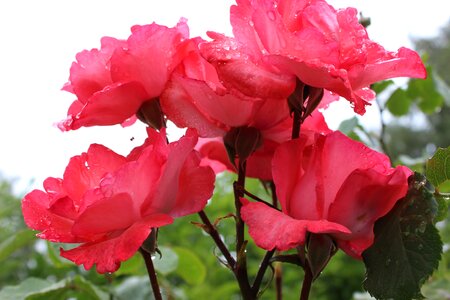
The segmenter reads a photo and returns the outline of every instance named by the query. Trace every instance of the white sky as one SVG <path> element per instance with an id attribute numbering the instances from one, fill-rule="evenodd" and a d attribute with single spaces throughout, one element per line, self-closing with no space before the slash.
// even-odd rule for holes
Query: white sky
<path id="1" fill-rule="evenodd" d="M 70 66 L 78 51 L 99 47 L 99 41 L 102 36 L 111 36 L 127 39 L 131 25 L 155 22 L 171 27 L 182 17 L 187 17 L 192 36 L 205 36 L 206 29 L 230 34 L 229 6 L 235 2 L 231 0 L 166 0 L 162 1 L 148 0 L 144 1 L 94 0 L 15 0 L 17 1 L 0 1 L 0 173 L 5 177 L 16 180 L 16 192 L 23 194 L 32 188 L 40 188 L 44 179 L 49 176 L 60 177 L 70 157 L 85 151 L 91 143 L 101 143 L 122 154 L 127 154 L 131 148 L 140 144 L 145 131 L 138 125 L 124 129 L 116 126 L 111 127 L 82 128 L 76 131 L 63 133 L 52 125 L 65 118 L 68 106 L 74 99 L 73 95 L 59 90 L 68 79 Z M 370 37 L 389 50 L 395 50 L 402 46 L 410 46 L 409 37 L 434 36 L 450 18 L 447 0 L 409 0 L 329 0 L 336 8 L 352 6 L 372 18 L 372 24 L 369 28 Z M 354 115 L 344 100 L 338 116 L 345 119 Z M 373 111 L 366 114 L 365 119 L 376 119 L 377 115 Z M 336 126 L 338 120 L 334 119 L 331 126 Z"/>

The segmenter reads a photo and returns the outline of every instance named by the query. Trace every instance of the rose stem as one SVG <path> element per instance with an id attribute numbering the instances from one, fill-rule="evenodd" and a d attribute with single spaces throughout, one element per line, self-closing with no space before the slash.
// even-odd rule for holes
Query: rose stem
<path id="1" fill-rule="evenodd" d="M 309 264 L 306 262 L 304 267 L 305 275 L 303 280 L 301 293 L 300 298 L 300 300 L 308 300 L 311 287 L 313 278 L 312 273 L 310 269 Z"/>
<path id="2" fill-rule="evenodd" d="M 238 174 L 238 178 L 236 183 L 234 186 L 234 192 L 236 212 L 236 262 L 234 270 L 235 276 L 239 284 L 239 286 L 244 300 L 250 299 L 254 299 L 256 298 L 250 286 L 248 278 L 247 270 L 246 255 L 244 247 L 245 247 L 244 234 L 244 223 L 241 217 L 240 211 L 242 206 L 240 198 L 244 196 L 243 191 L 245 188 L 246 162 L 239 161 Z"/>
<path id="3" fill-rule="evenodd" d="M 162 298 L 157 278 L 157 276 L 153 263 L 152 259 L 151 254 L 142 248 L 140 248 L 140 252 L 142 255 L 144 259 L 147 270 L 151 284 L 155 300 L 162 300 Z"/>
<path id="4" fill-rule="evenodd" d="M 223 242 L 219 234 L 214 226 L 213 226 L 205 212 L 203 210 L 198 213 L 203 223 L 207 228 L 206 231 L 213 239 L 216 245 L 224 256 L 231 269 L 235 269 L 236 262 L 235 260 L 231 255 L 225 244 Z"/>

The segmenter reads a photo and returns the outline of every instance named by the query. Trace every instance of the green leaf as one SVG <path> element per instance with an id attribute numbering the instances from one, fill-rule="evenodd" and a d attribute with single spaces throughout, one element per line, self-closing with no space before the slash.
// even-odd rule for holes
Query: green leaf
<path id="1" fill-rule="evenodd" d="M 164 247 L 160 246 L 162 247 L 158 247 L 162 255 L 160 259 L 158 255 L 153 259 L 153 263 L 156 270 L 163 275 L 166 275 L 176 270 L 179 264 L 179 256 L 175 251 L 168 247 Z"/>
<path id="2" fill-rule="evenodd" d="M 80 276 L 75 276 L 74 278 L 64 279 L 46 287 L 40 290 L 30 294 L 24 299 L 29 300 L 52 300 L 67 299 L 71 298 L 87 300 L 107 300 L 110 298 L 109 295 L 101 290 L 93 284 Z"/>
<path id="3" fill-rule="evenodd" d="M 116 276 L 127 275 L 134 275 L 143 274 L 143 270 L 145 270 L 145 267 L 144 262 L 140 253 L 136 253 L 134 256 L 127 260 L 123 262 L 118 270 L 114 273 Z M 157 259 L 153 262 L 155 263 Z"/>
<path id="4" fill-rule="evenodd" d="M 438 211 L 435 220 L 435 222 L 439 222 L 444 220 L 447 218 L 449 207 L 450 200 L 450 196 L 446 194 L 435 194 L 435 197 L 438 204 Z"/>
<path id="5" fill-rule="evenodd" d="M 438 266 L 442 251 L 442 244 L 438 231 L 434 225 L 434 219 L 436 215 L 437 205 L 433 196 L 425 187 L 426 182 L 424 177 L 417 173 L 409 178 L 409 188 L 406 197 L 399 201 L 387 215 L 377 221 L 374 228 L 375 238 L 373 245 L 362 254 L 366 269 L 366 278 L 364 282 L 364 287 L 370 294 L 378 299 L 393 299 L 406 300 L 423 298 L 420 289 L 422 285 Z"/>
<path id="6" fill-rule="evenodd" d="M 371 89 L 377 94 L 381 93 L 382 92 L 387 88 L 393 84 L 394 84 L 394 81 L 392 80 L 386 80 L 384 81 L 383 81 L 376 83 L 371 86 Z"/>
<path id="7" fill-rule="evenodd" d="M 74 266 L 74 264 L 66 259 L 62 258 L 59 254 L 59 250 L 58 250 L 61 244 L 59 243 L 53 243 L 46 241 L 47 247 L 47 254 L 50 261 L 56 268 L 70 268 Z"/>
<path id="8" fill-rule="evenodd" d="M 450 299 L 450 278 L 441 278 L 441 279 L 433 281 L 424 285 L 424 294 L 428 300 L 435 300 Z"/>
<path id="9" fill-rule="evenodd" d="M 40 290 L 44 289 L 52 284 L 52 282 L 43 279 L 37 278 L 27 278 L 18 285 L 14 286 L 7 286 L 3 288 L 0 292 L 0 299 L 5 300 L 18 300 L 25 299 L 28 295 Z"/>
<path id="10" fill-rule="evenodd" d="M 444 101 L 443 97 L 439 91 L 434 78 L 434 73 L 431 67 L 429 65 L 427 68 L 427 77 L 425 80 L 419 79 L 411 79 L 408 84 L 407 92 L 410 98 L 415 101 L 423 113 L 430 114 L 436 112 L 443 105 Z"/>
<path id="11" fill-rule="evenodd" d="M 393 92 L 389 98 L 386 103 L 386 106 L 391 113 L 395 116 L 401 116 L 406 115 L 409 111 L 412 102 L 406 91 L 400 88 L 398 88 Z"/>
<path id="12" fill-rule="evenodd" d="M 177 254 L 179 259 L 178 263 L 178 267 L 176 271 L 178 275 L 179 275 L 188 283 L 194 285 L 200 284 L 205 281 L 206 275 L 206 267 L 196 254 L 186 248 L 178 247 L 174 247 L 173 249 Z"/>
<path id="13" fill-rule="evenodd" d="M 450 147 L 444 148 L 438 148 L 433 157 L 428 160 L 426 166 L 426 177 L 434 186 L 438 188 L 441 184 L 450 179 Z"/>
<path id="14" fill-rule="evenodd" d="M 146 299 L 154 299 L 150 286 L 148 276 L 144 276 L 140 277 L 136 276 L 131 276 L 133 277 L 128 277 L 119 285 L 115 289 L 115 294 L 119 297 L 116 297 L 120 300 L 125 300 Z"/>
<path id="15" fill-rule="evenodd" d="M 26 229 L 15 233 L 0 243 L 0 262 L 4 260 L 17 250 L 21 248 L 30 243 L 34 242 L 36 239 L 35 232 L 28 229 Z"/>
<path id="16" fill-rule="evenodd" d="M 338 130 L 342 132 L 343 134 L 347 135 L 351 133 L 359 124 L 358 118 L 356 117 L 352 117 L 352 118 L 342 121 L 340 125 L 339 126 Z"/>

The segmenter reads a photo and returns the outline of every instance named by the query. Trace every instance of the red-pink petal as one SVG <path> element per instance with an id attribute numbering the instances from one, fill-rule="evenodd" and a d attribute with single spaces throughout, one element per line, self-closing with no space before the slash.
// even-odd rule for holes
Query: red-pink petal
<path id="1" fill-rule="evenodd" d="M 93 49 L 89 51 L 85 50 L 76 55 L 76 62 L 73 63 L 70 70 L 70 81 L 63 89 L 69 91 L 77 95 L 79 101 L 84 104 L 96 92 L 101 90 L 112 83 L 109 67 L 109 61 L 114 51 L 125 46 L 125 41 L 118 40 L 110 37 L 104 37 L 101 41 L 101 50 Z"/>
<path id="2" fill-rule="evenodd" d="M 341 248 L 348 254 L 354 257 L 360 258 L 361 253 L 373 243 L 374 234 L 373 229 L 375 221 L 389 212 L 398 200 L 405 196 L 408 186 L 407 179 L 413 173 L 405 167 L 398 167 L 387 173 L 381 173 L 377 172 L 372 169 L 366 170 L 356 170 L 348 176 L 336 196 L 336 200 L 330 205 L 328 220 L 344 225 L 352 231 L 352 234 L 337 238 L 341 244 Z"/>
<path id="3" fill-rule="evenodd" d="M 176 201 L 170 213 L 171 216 L 175 217 L 179 217 L 198 212 L 204 208 L 208 201 L 212 196 L 214 188 L 215 178 L 215 173 L 210 167 L 204 166 L 203 167 L 199 166 L 200 162 L 199 154 L 195 152 L 192 152 L 187 158 L 183 166 L 179 176 L 179 186 Z"/>
<path id="4" fill-rule="evenodd" d="M 84 244 L 76 248 L 69 250 L 60 249 L 60 255 L 74 262 L 79 265 L 84 265 L 85 269 L 89 270 L 95 264 L 98 273 L 102 273 L 113 272 L 117 270 L 122 262 L 132 257 L 136 252 L 150 233 L 152 228 L 160 227 L 172 223 L 173 219 L 169 216 L 162 214 L 157 214 L 148 217 L 140 222 L 134 224 L 130 227 L 117 235 L 112 235 L 108 238 Z"/>
<path id="5" fill-rule="evenodd" d="M 127 49 L 118 49 L 111 58 L 111 76 L 115 82 L 129 82 L 135 81 L 140 83 L 143 87 L 149 99 L 159 96 L 162 92 L 170 75 L 173 70 L 180 62 L 184 54 L 178 53 L 177 47 L 189 36 L 187 25 L 183 19 L 175 28 L 169 28 L 154 23 L 149 25 L 138 26 L 138 25 L 132 27 L 132 34 L 127 41 Z"/>
<path id="6" fill-rule="evenodd" d="M 64 190 L 71 199 L 76 207 L 80 207 L 82 197 L 87 190 L 99 186 L 101 180 L 107 173 L 115 171 L 120 166 L 126 162 L 125 158 L 102 145 L 96 144 L 92 144 L 89 148 L 87 152 L 71 158 L 65 170 L 62 185 Z"/>
<path id="7" fill-rule="evenodd" d="M 128 227 L 136 221 L 140 219 L 139 210 L 134 209 L 133 200 L 129 194 L 123 193 L 121 194 L 116 194 L 110 197 L 105 197 L 101 199 L 97 199 L 94 203 L 85 208 L 75 221 L 72 230 L 73 234 L 92 240 L 97 235 L 124 229 Z"/>
<path id="8" fill-rule="evenodd" d="M 37 235 L 41 238 L 56 242 L 82 242 L 82 240 L 72 235 L 71 230 L 73 220 L 63 217 L 49 211 L 49 204 L 51 201 L 49 195 L 39 190 L 34 190 L 27 194 L 22 201 L 22 211 L 26 225 L 35 230 L 42 231 Z"/>
<path id="9" fill-rule="evenodd" d="M 136 82 L 120 82 L 107 86 L 102 90 L 93 94 L 87 101 L 85 105 L 77 113 L 73 112 L 68 117 L 68 119 L 60 123 L 59 127 L 64 130 L 75 130 L 83 126 L 109 125 L 120 124 L 135 114 L 143 102 L 149 99 L 149 97 L 140 83 Z"/>
<path id="10" fill-rule="evenodd" d="M 307 232 L 316 233 L 325 233 L 329 234 L 338 233 L 346 234 L 351 233 L 349 229 L 342 225 L 324 220 L 297 220 L 262 203 L 252 203 L 244 200 L 244 205 L 241 210 L 241 215 L 246 224 L 249 226 L 249 233 L 257 245 L 262 248 L 268 250 L 276 249 L 280 251 L 288 250 L 300 245 L 304 245 Z"/>

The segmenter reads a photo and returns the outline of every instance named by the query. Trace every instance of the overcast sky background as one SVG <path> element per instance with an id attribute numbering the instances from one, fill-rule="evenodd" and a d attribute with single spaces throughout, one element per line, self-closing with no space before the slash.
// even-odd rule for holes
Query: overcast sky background
<path id="1" fill-rule="evenodd" d="M 98 47 L 101 36 L 110 36 L 126 39 L 130 34 L 129 28 L 135 24 L 146 24 L 154 22 L 171 27 L 182 17 L 187 17 L 192 36 L 204 36 L 207 29 L 231 35 L 229 20 L 229 7 L 234 0 L 134 0 L 128 1 L 108 0 L 38 0 L 0 1 L 0 35 L 1 39 L 0 54 L 0 176 L 15 180 L 15 193 L 22 194 L 33 188 L 41 188 L 43 180 L 48 176 L 61 177 L 69 158 L 86 150 L 91 143 L 101 143 L 125 156 L 131 148 L 140 144 L 144 136 L 142 125 L 135 125 L 125 129 L 117 126 L 110 127 L 82 128 L 76 131 L 61 133 L 53 124 L 65 118 L 68 107 L 74 99 L 73 95 L 59 90 L 68 79 L 70 65 L 79 51 Z M 370 37 L 393 52 L 402 46 L 411 46 L 410 38 L 433 36 L 437 35 L 438 29 L 446 24 L 450 18 L 447 1 L 439 0 L 401 0 L 329 0 L 330 4 L 337 8 L 351 6 L 356 8 L 373 21 L 368 30 Z M 340 120 L 354 116 L 346 100 L 339 104 L 339 117 L 329 121 L 334 128 Z M 364 119 L 376 122 L 378 117 L 375 110 L 370 110 Z"/>

